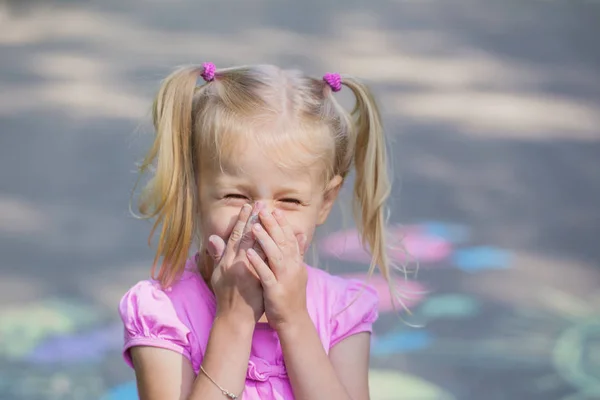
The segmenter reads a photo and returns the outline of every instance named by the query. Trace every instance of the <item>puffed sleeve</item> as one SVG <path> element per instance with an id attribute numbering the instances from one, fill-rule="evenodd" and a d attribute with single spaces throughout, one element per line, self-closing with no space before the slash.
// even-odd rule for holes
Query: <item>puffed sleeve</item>
<path id="1" fill-rule="evenodd" d="M 331 335 L 330 348 L 334 346 L 341 341 L 348 337 L 361 332 L 372 332 L 372 326 L 378 317 L 378 306 L 379 300 L 377 291 L 372 287 L 361 281 L 352 279 L 354 280 L 343 280 L 343 284 L 337 285 L 339 292 L 332 314 L 331 319 L 332 326 Z"/>
<path id="2" fill-rule="evenodd" d="M 128 350 L 135 346 L 151 346 L 171 350 L 183 355 L 191 361 L 190 329 L 180 320 L 175 306 L 170 297 L 157 285 L 150 281 L 141 281 L 130 289 L 122 298 L 119 305 L 119 312 L 124 325 L 124 344 L 123 353 L 126 363 L 133 367 L 132 361 Z"/>

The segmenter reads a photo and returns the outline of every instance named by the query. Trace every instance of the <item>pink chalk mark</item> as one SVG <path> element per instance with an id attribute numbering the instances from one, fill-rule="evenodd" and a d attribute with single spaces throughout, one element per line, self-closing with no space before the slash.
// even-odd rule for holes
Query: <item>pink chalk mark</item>
<path id="1" fill-rule="evenodd" d="M 396 310 L 393 309 L 392 298 L 388 284 L 381 275 L 375 274 L 369 278 L 366 274 L 356 273 L 351 274 L 342 274 L 343 277 L 351 279 L 358 279 L 373 287 L 377 290 L 379 297 L 379 312 L 383 313 L 395 311 L 402 312 L 403 310 L 401 304 L 396 301 Z M 417 282 L 397 277 L 394 283 L 398 291 L 404 295 L 402 299 L 406 307 L 410 309 L 421 302 L 425 298 L 427 293 L 425 286 Z"/>
<path id="2" fill-rule="evenodd" d="M 391 248 L 389 254 L 392 261 L 400 263 L 408 261 L 430 262 L 431 263 L 440 261 L 445 259 L 451 254 L 452 248 L 450 243 L 443 238 L 424 233 L 422 228 L 418 226 L 399 228 L 401 227 L 394 227 L 389 230 L 388 242 Z M 343 260 L 361 263 L 369 263 L 371 259 L 369 254 L 365 251 L 361 243 L 357 230 L 353 229 L 334 233 L 322 240 L 319 247 L 321 252 L 329 256 L 338 258 Z M 395 243 L 400 243 L 402 247 L 396 246 Z"/>

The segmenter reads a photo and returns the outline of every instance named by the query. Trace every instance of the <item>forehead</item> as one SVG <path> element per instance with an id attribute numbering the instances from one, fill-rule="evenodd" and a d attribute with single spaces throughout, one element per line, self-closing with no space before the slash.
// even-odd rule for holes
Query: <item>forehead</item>
<path id="1" fill-rule="evenodd" d="M 266 181 L 310 181 L 314 183 L 323 183 L 331 168 L 335 150 L 334 142 L 328 131 L 322 126 L 284 128 L 279 124 L 238 124 L 229 125 L 226 129 L 211 129 L 210 133 L 200 144 L 200 168 L 211 172 L 216 176 L 232 178 L 250 178 Z"/>
<path id="2" fill-rule="evenodd" d="M 323 164 L 315 160 L 308 162 L 307 155 L 301 154 L 302 150 L 289 148 L 284 152 L 262 147 L 254 141 L 245 141 L 246 143 L 241 144 L 236 154 L 222 159 L 218 164 L 214 163 L 210 168 L 215 184 L 231 185 L 236 184 L 248 184 L 258 188 L 259 187 L 281 190 L 287 189 L 293 190 L 311 191 L 322 183 L 325 173 Z"/>

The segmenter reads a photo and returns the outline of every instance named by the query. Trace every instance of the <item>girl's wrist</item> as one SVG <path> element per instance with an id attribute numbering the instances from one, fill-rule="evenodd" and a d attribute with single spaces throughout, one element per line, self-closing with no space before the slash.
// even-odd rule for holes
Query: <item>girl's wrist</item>
<path id="1" fill-rule="evenodd" d="M 251 336 L 254 330 L 256 322 L 252 314 L 248 315 L 229 313 L 217 313 L 213 325 L 213 330 L 216 326 L 221 327 L 235 335 L 240 335 L 245 336 L 249 334 Z"/>
<path id="2" fill-rule="evenodd" d="M 291 319 L 277 324 L 274 328 L 277 332 L 279 337 L 283 339 L 283 337 L 290 338 L 292 341 L 295 338 L 301 337 L 303 333 L 308 329 L 314 329 L 314 324 L 307 311 L 296 315 Z"/>

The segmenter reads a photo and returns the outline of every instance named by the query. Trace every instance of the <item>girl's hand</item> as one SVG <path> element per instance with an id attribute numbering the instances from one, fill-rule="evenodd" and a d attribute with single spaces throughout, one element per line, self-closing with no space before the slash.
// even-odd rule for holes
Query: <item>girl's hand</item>
<path id="1" fill-rule="evenodd" d="M 231 317 L 237 320 L 257 322 L 264 312 L 263 289 L 248 260 L 247 251 L 253 246 L 255 241 L 251 232 L 251 227 L 253 210 L 250 205 L 245 205 L 241 210 L 233 230 L 226 244 L 223 239 L 215 235 L 209 236 L 209 252 L 215 261 L 215 268 L 211 277 L 211 283 L 217 302 L 217 317 Z M 255 211 L 259 207 L 255 206 Z"/>
<path id="2" fill-rule="evenodd" d="M 291 227 L 287 222 L 283 214 L 279 210 L 275 210 L 272 214 L 263 209 L 259 214 L 262 224 L 254 224 L 252 230 L 267 258 L 267 263 L 252 248 L 248 252 L 248 257 L 261 282 L 264 292 L 265 313 L 270 325 L 276 330 L 280 329 L 291 321 L 297 320 L 297 316 L 303 316 L 307 315 L 306 300 L 307 272 L 303 259 L 306 243 L 306 238 L 303 234 L 296 237 Z"/>

